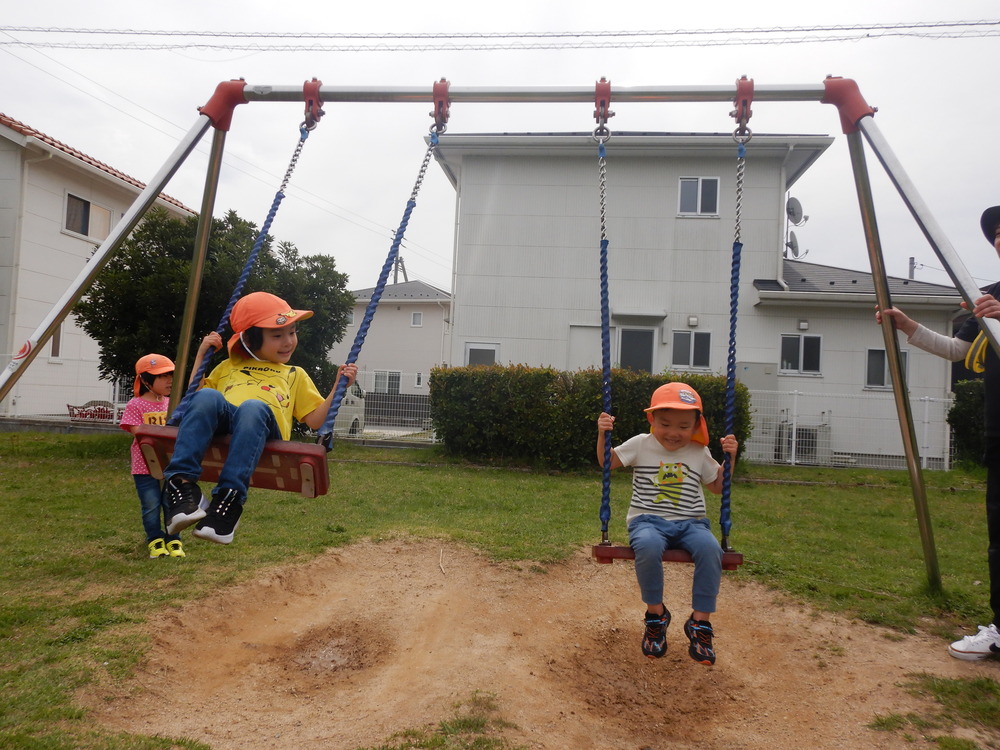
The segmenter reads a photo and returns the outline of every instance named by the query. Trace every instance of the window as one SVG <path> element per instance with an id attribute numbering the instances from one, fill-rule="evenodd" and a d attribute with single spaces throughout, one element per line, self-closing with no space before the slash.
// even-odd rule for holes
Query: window
<path id="1" fill-rule="evenodd" d="M 676 366 L 698 368 L 708 368 L 710 364 L 710 354 L 711 334 L 707 332 L 681 331 L 673 331 L 672 340 L 672 365 Z"/>
<path id="2" fill-rule="evenodd" d="M 693 178 L 681 177 L 679 188 L 679 214 L 705 215 L 718 215 L 719 178 Z"/>
<path id="3" fill-rule="evenodd" d="M 107 209 L 94 204 L 71 194 L 67 194 L 66 205 L 65 229 L 70 232 L 103 241 L 109 235 L 111 227 L 111 212 Z"/>
<path id="4" fill-rule="evenodd" d="M 477 365 L 492 365 L 496 364 L 500 344 L 466 343 L 465 354 L 466 365 L 472 366 Z"/>
<path id="5" fill-rule="evenodd" d="M 50 358 L 55 359 L 59 359 L 61 354 L 61 344 L 62 322 L 54 330 L 50 339 Z"/>
<path id="6" fill-rule="evenodd" d="M 411 327 L 422 327 L 422 312 L 411 312 Z"/>
<path id="7" fill-rule="evenodd" d="M 869 349 L 867 353 L 865 386 L 869 388 L 889 388 L 892 384 L 888 363 L 888 358 L 885 350 L 877 349 Z M 906 351 L 901 351 L 900 354 L 902 371 L 905 377 L 907 370 L 908 357 Z"/>
<path id="8" fill-rule="evenodd" d="M 654 329 L 633 329 L 623 328 L 620 333 L 619 344 L 619 366 L 624 369 L 649 372 L 653 372 L 653 357 Z"/>
<path id="9" fill-rule="evenodd" d="M 355 321 L 355 314 L 353 309 L 347 313 L 347 318 L 346 325 L 353 325 Z"/>
<path id="10" fill-rule="evenodd" d="M 781 360 L 780 369 L 786 372 L 816 374 L 820 374 L 820 349 L 821 337 L 809 335 L 781 335 Z"/>
<path id="11" fill-rule="evenodd" d="M 383 371 L 375 370 L 374 392 L 386 394 L 397 395 L 400 393 L 400 372 L 396 371 Z"/>
<path id="12" fill-rule="evenodd" d="M 419 388 L 423 387 L 424 383 L 423 373 L 419 372 L 415 374 L 414 383 L 414 387 Z"/>

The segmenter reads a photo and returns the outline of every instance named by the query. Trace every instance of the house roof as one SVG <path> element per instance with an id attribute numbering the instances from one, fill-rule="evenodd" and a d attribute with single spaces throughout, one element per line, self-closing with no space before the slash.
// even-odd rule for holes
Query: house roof
<path id="1" fill-rule="evenodd" d="M 47 145 L 71 158 L 82 162 L 103 172 L 116 179 L 142 190 L 146 187 L 144 183 L 108 165 L 5 114 L 0 113 L 0 126 L 4 126 L 26 138 L 31 138 Z M 198 213 L 176 199 L 161 193 L 160 198 L 186 212 L 193 214 Z"/>
<path id="2" fill-rule="evenodd" d="M 379 301 L 392 300 L 403 302 L 425 302 L 448 301 L 452 298 L 449 293 L 435 287 L 422 281 L 415 280 L 401 283 L 386 285 Z M 352 291 L 357 301 L 366 301 L 372 298 L 375 287 Z"/>
<path id="3" fill-rule="evenodd" d="M 452 184 L 457 187 L 461 177 L 461 162 L 464 155 L 490 155 L 523 156 L 560 153 L 592 157 L 597 147 L 591 132 L 535 132 L 517 133 L 441 134 L 434 156 Z M 613 133 L 608 142 L 609 154 L 613 145 L 613 153 L 628 157 L 718 157 L 728 148 L 730 155 L 736 148 L 731 133 L 621 131 Z M 752 155 L 781 159 L 786 178 L 785 190 L 795 183 L 835 140 L 832 136 L 824 135 L 754 133 Z"/>
<path id="4" fill-rule="evenodd" d="M 783 279 L 754 279 L 753 285 L 763 295 L 767 293 L 787 294 L 824 295 L 832 299 L 839 295 L 875 295 L 873 273 L 810 263 L 785 258 L 783 262 Z M 949 301 L 953 300 L 955 305 L 961 300 L 961 294 L 954 288 L 949 286 L 890 276 L 887 279 L 890 295 L 897 296 L 942 298 Z"/>

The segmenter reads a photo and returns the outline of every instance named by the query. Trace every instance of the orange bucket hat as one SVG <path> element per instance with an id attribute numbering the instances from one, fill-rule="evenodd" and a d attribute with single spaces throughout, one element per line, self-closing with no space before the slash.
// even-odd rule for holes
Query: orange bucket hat
<path id="1" fill-rule="evenodd" d="M 700 414 L 700 421 L 691 440 L 707 446 L 709 442 L 709 436 L 700 396 L 691 386 L 678 382 L 672 382 L 659 387 L 652 394 L 649 408 L 645 409 L 648 421 L 653 424 L 653 412 L 664 409 L 698 410 Z"/>
<path id="2" fill-rule="evenodd" d="M 294 310 L 283 300 L 275 295 L 264 292 L 253 292 L 239 299 L 233 307 L 230 317 L 230 323 L 234 333 L 227 344 L 230 353 L 240 339 L 240 335 L 251 327 L 272 328 L 282 328 L 313 316 L 313 312 L 309 310 Z"/>
<path id="3" fill-rule="evenodd" d="M 140 391 L 140 375 L 144 373 L 149 373 L 153 375 L 158 375 L 175 371 L 175 364 L 168 358 L 162 355 L 156 354 L 149 354 L 144 356 L 137 361 L 135 366 L 136 376 L 133 388 L 134 395 L 138 396 Z"/>

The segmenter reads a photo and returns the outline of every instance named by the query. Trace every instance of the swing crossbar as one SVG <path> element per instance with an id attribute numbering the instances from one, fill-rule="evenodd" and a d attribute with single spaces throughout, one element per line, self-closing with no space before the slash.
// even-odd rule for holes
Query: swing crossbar
<path id="1" fill-rule="evenodd" d="M 326 494 L 329 488 L 327 452 L 323 445 L 292 441 L 272 440 L 267 442 L 251 480 L 252 487 L 292 492 L 311 498 Z M 162 480 L 164 471 L 173 453 L 177 434 L 177 427 L 149 425 L 138 425 L 134 431 L 134 435 L 152 476 Z M 204 456 L 199 481 L 217 482 L 228 452 L 230 435 L 213 440 Z"/>
<path id="2" fill-rule="evenodd" d="M 635 559 L 634 550 L 629 546 L 615 546 L 608 544 L 598 544 L 592 546 L 592 555 L 599 564 L 611 564 L 616 560 Z M 664 551 L 662 558 L 663 562 L 693 563 L 693 559 L 687 551 L 678 549 L 669 549 Z M 730 551 L 723 551 L 722 570 L 735 570 L 744 563 L 742 553 Z"/>

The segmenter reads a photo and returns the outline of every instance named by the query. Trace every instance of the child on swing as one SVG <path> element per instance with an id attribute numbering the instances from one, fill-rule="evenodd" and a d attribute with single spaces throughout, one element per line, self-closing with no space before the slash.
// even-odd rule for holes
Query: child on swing
<path id="1" fill-rule="evenodd" d="M 316 431 L 324 425 L 337 384 L 324 400 L 305 370 L 287 364 L 297 346 L 297 324 L 313 315 L 312 311 L 292 309 L 283 299 L 265 292 L 253 292 L 236 301 L 229 318 L 234 333 L 228 343 L 229 356 L 211 372 L 200 389 L 193 394 L 180 423 L 173 454 L 164 474 L 164 497 L 169 516 L 167 531 L 172 534 L 197 523 L 193 536 L 222 544 L 231 543 L 246 500 L 249 483 L 267 440 L 290 438 L 294 417 Z M 203 456 L 214 436 L 231 434 L 228 454 L 207 510 L 200 506 L 202 497 L 198 484 Z M 199 360 L 212 349 L 221 349 L 222 338 L 214 331 L 204 338 L 197 353 Z M 336 381 L 345 376 L 352 385 L 358 372 L 354 364 L 339 367 Z"/>
<path id="2" fill-rule="evenodd" d="M 642 651 L 648 658 L 660 658 L 667 652 L 666 631 L 672 617 L 663 604 L 664 579 L 662 557 L 664 550 L 674 548 L 686 550 L 693 559 L 692 612 L 682 628 L 689 641 L 689 656 L 699 664 L 712 665 L 716 660 L 710 616 L 715 610 L 722 569 L 722 548 L 711 531 L 702 486 L 717 494 L 722 492 L 723 472 L 707 448 L 709 437 L 699 394 L 687 384 L 674 382 L 658 387 L 652 395 L 650 405 L 645 411 L 652 430 L 631 438 L 612 450 L 611 467 L 634 466 L 631 503 L 627 515 L 629 542 L 635 554 L 635 571 L 643 602 L 647 605 Z M 597 455 L 600 465 L 604 466 L 605 434 L 613 429 L 614 417 L 602 412 L 598 419 Z M 733 469 L 739 444 L 731 433 L 720 440 Z"/>
<path id="3" fill-rule="evenodd" d="M 158 354 L 149 354 L 140 358 L 135 365 L 136 376 L 133 387 L 134 397 L 126 404 L 119 426 L 131 434 L 136 426 L 144 424 L 165 425 L 175 366 L 169 358 Z M 130 451 L 131 461 L 131 471 L 140 503 L 142 521 L 150 558 L 186 556 L 179 535 L 164 533 L 161 517 L 166 521 L 167 509 L 162 500 L 160 481 L 151 476 L 137 441 L 133 440 Z"/>

